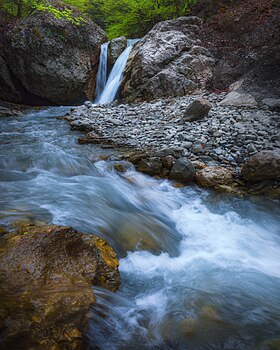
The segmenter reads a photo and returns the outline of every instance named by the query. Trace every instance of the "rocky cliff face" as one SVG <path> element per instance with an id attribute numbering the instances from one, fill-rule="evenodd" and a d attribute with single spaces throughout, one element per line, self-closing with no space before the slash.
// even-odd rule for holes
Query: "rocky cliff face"
<path id="1" fill-rule="evenodd" d="M 106 41 L 106 36 L 102 29 L 88 20 L 76 26 L 66 19 L 56 19 L 51 13 L 37 12 L 18 22 L 4 33 L 2 43 L 2 51 L 0 75 L 1 86 L 0 91 L 0 99 L 17 103 L 40 104 L 46 103 L 51 104 L 66 105 L 81 102 L 94 97 L 96 75 L 98 67 L 100 48 L 101 44 Z"/>
<path id="2" fill-rule="evenodd" d="M 280 8 L 280 4 L 279 0 L 266 0 L 262 1 L 254 0 L 249 0 L 245 1 L 241 0 L 230 1 L 224 0 L 199 0 L 192 12 L 205 19 L 201 34 L 201 39 L 203 43 L 211 52 L 217 60 L 214 72 L 213 89 L 226 90 L 230 85 L 238 80 L 242 79 L 243 83 L 239 90 L 241 92 L 250 93 L 259 101 L 265 98 L 280 98 L 280 28 L 279 24 Z"/>
<path id="3" fill-rule="evenodd" d="M 125 72 L 122 87 L 122 97 L 129 101 L 142 100 L 150 100 L 161 97 L 170 97 L 181 96 L 201 91 L 210 84 L 213 76 L 213 72 L 214 60 L 209 51 L 202 46 L 198 37 L 200 30 L 201 20 L 196 17 L 180 17 L 180 18 L 159 23 L 136 45 L 131 54 Z"/>

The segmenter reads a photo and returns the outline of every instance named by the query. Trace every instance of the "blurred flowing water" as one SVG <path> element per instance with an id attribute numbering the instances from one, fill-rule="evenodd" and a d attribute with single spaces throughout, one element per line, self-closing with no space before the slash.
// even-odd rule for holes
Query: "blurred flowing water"
<path id="1" fill-rule="evenodd" d="M 168 181 L 152 179 L 136 172 L 132 169 L 121 175 L 115 172 L 110 162 L 94 162 L 104 151 L 97 146 L 76 144 L 77 133 L 70 131 L 66 122 L 55 118 L 64 114 L 68 108 L 50 108 L 42 111 L 32 111 L 25 117 L 1 118 L 0 149 L 0 225 L 13 228 L 15 222 L 23 220 L 68 225 L 84 232 L 95 233 L 106 238 L 119 254 L 122 282 L 121 289 L 116 293 L 96 289 L 97 304 L 92 310 L 87 335 L 88 349 L 269 349 L 267 341 L 279 347 L 280 331 L 280 219 L 279 202 L 259 199 L 252 201 L 217 194 L 193 187 L 175 188 Z"/>

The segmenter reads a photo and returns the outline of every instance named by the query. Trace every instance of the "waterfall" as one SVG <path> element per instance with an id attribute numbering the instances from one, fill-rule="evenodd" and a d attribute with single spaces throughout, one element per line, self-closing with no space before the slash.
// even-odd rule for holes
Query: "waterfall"
<path id="1" fill-rule="evenodd" d="M 107 82 L 100 96 L 98 95 L 95 101 L 95 102 L 99 104 L 103 104 L 112 102 L 115 98 L 118 90 L 120 86 L 128 58 L 133 46 L 138 40 L 136 39 L 130 39 L 127 44 L 127 48 L 124 50 L 115 63 L 107 81 Z"/>
<path id="2" fill-rule="evenodd" d="M 106 84 L 107 78 L 107 62 L 108 44 L 110 43 L 103 43 L 101 47 L 100 57 L 100 61 L 98 69 L 96 85 L 96 100 L 98 100 L 103 91 Z"/>

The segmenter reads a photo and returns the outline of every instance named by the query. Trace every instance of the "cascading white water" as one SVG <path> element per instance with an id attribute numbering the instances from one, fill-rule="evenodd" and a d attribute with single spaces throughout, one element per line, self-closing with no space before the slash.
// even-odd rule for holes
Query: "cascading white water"
<path id="1" fill-rule="evenodd" d="M 114 65 L 112 70 L 109 76 L 108 80 L 104 89 L 100 96 L 101 97 L 97 97 L 95 102 L 99 104 L 103 104 L 112 102 L 115 98 L 118 90 L 120 86 L 122 79 L 123 73 L 125 69 L 128 58 L 133 46 L 138 40 L 136 39 L 130 39 L 129 41 L 128 39 L 127 47 L 122 53 L 119 57 Z"/>
<path id="2" fill-rule="evenodd" d="M 0 225 L 13 230 L 14 222 L 27 221 L 71 226 L 82 232 L 95 233 L 108 240 L 116 251 L 120 261 L 121 287 L 115 294 L 94 286 L 96 301 L 90 317 L 87 335 L 87 350 L 159 349 L 164 350 L 221 350 L 276 349 L 279 342 L 280 316 L 280 211 L 279 201 L 260 198 L 253 201 L 206 191 L 195 187 L 175 188 L 166 180 L 157 180 L 136 172 L 132 168 L 123 174 L 116 173 L 111 160 L 93 163 L 93 159 L 97 159 L 106 152 L 112 155 L 112 150 L 105 150 L 96 145 L 77 145 L 76 138 L 80 133 L 71 131 L 56 117 L 65 114 L 69 107 L 53 107 L 46 110 L 31 111 L 24 117 L 1 117 L 0 140 Z"/>
<path id="3" fill-rule="evenodd" d="M 103 43 L 101 47 L 100 57 L 100 61 L 98 69 L 96 84 L 96 99 L 97 101 L 100 97 L 105 87 L 107 79 L 107 62 L 108 44 L 110 43 Z"/>

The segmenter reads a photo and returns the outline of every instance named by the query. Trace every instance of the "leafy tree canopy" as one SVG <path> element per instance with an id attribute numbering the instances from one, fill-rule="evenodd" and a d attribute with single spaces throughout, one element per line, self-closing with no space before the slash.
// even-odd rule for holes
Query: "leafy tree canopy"
<path id="1" fill-rule="evenodd" d="M 189 13 L 191 4 L 195 3 L 198 0 L 64 0 L 57 3 L 63 3 L 77 8 L 106 30 L 110 39 L 119 36 L 124 35 L 128 37 L 140 37 L 147 33 L 156 23 L 163 20 L 175 18 Z M 51 12 L 55 17 L 59 18 L 64 17 L 76 25 L 82 24 L 81 16 L 77 21 L 72 14 L 72 9 L 56 7 L 55 1 L 43 0 L 0 0 L 0 9 L 5 11 L 14 16 L 21 17 L 30 15 L 35 10 Z"/>

